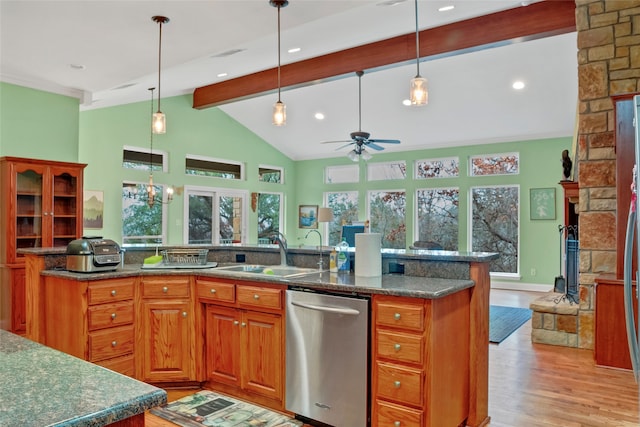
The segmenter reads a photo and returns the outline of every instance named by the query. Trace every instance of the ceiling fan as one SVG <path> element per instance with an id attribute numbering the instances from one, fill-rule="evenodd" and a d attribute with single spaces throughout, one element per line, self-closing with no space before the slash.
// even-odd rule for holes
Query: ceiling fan
<path id="1" fill-rule="evenodd" d="M 380 151 L 385 148 L 377 144 L 400 144 L 400 140 L 392 139 L 374 139 L 370 138 L 370 133 L 362 131 L 361 126 L 361 108 L 362 110 L 361 78 L 365 71 L 357 71 L 356 74 L 358 76 L 359 92 L 359 112 L 358 117 L 359 121 L 358 130 L 350 133 L 350 140 L 328 141 L 322 142 L 323 144 L 328 143 L 348 143 L 336 149 L 337 150 L 353 145 L 355 145 L 354 149 L 347 155 L 352 161 L 357 161 L 360 155 L 364 160 L 368 160 L 371 158 L 371 154 L 365 150 L 365 147 L 369 147 L 375 150 Z"/>

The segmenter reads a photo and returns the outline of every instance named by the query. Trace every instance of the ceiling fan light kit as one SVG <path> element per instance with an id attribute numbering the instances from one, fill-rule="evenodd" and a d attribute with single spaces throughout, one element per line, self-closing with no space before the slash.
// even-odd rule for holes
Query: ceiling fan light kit
<path id="1" fill-rule="evenodd" d="M 269 0 L 270 5 L 277 8 L 277 17 L 278 61 L 277 74 L 278 96 L 278 101 L 274 104 L 272 118 L 272 123 L 277 126 L 282 126 L 286 124 L 286 105 L 281 100 L 281 53 L 280 38 L 281 34 L 280 25 L 280 9 L 287 6 L 289 2 L 286 0 Z"/>
<path id="2" fill-rule="evenodd" d="M 417 106 L 427 105 L 428 101 L 428 93 L 427 80 L 420 76 L 420 56 L 419 39 L 418 16 L 418 0 L 414 0 L 415 8 L 415 23 L 416 45 L 416 60 L 417 72 L 415 77 L 411 80 L 410 87 L 410 105 Z"/>
<path id="3" fill-rule="evenodd" d="M 166 118 L 165 114 L 161 112 L 160 106 L 161 96 L 161 63 L 162 41 L 162 25 L 167 23 L 170 21 L 168 17 L 162 16 L 153 16 L 152 20 L 159 24 L 159 38 L 158 61 L 158 107 L 157 112 L 153 114 L 152 121 L 152 132 L 156 134 L 162 134 L 166 133 Z"/>

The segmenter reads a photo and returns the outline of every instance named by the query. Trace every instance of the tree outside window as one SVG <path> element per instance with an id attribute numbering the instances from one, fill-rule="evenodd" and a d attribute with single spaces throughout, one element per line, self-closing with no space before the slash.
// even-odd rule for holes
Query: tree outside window
<path id="1" fill-rule="evenodd" d="M 416 191 L 417 219 L 417 240 L 427 242 L 434 242 L 439 244 L 445 250 L 450 250 L 454 251 L 458 250 L 458 232 L 459 190 L 456 188 L 440 188 L 438 189 L 422 189 Z"/>
<path id="2" fill-rule="evenodd" d="M 402 249 L 406 248 L 406 225 L 405 221 L 406 195 L 405 191 L 369 191 L 369 206 L 370 232 L 381 233 L 383 248 L 391 248 Z"/>
<path id="3" fill-rule="evenodd" d="M 358 191 L 351 191 L 349 192 L 333 192 L 325 193 L 325 198 L 328 207 L 332 209 L 334 216 L 334 220 L 329 223 L 328 242 L 329 246 L 334 246 L 341 242 L 342 225 L 351 223 L 358 220 Z"/>
<path id="4" fill-rule="evenodd" d="M 258 239 L 268 239 L 269 235 L 281 231 L 282 227 L 281 223 L 282 199 L 282 193 L 260 193 L 258 197 L 257 209 L 258 217 Z"/>
<path id="5" fill-rule="evenodd" d="M 122 213 L 122 240 L 123 244 L 161 244 L 163 241 L 163 212 L 162 203 L 156 202 L 150 208 L 144 196 L 147 192 L 147 184 L 123 184 L 122 191 L 122 200 L 123 204 Z M 156 194 L 163 195 L 163 186 L 159 185 L 154 185 Z"/>

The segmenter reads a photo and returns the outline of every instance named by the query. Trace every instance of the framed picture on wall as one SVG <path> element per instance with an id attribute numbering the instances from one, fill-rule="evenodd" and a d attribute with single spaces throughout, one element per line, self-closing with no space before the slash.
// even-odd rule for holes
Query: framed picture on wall
<path id="1" fill-rule="evenodd" d="M 530 219 L 535 220 L 556 220 L 556 201 L 555 188 L 532 188 L 530 191 Z"/>
<path id="2" fill-rule="evenodd" d="M 83 228 L 88 229 L 103 229 L 103 215 L 104 195 L 102 191 L 84 190 L 83 199 Z"/>
<path id="3" fill-rule="evenodd" d="M 317 229 L 318 227 L 317 214 L 318 216 L 318 205 L 299 205 L 299 228 L 306 229 Z"/>

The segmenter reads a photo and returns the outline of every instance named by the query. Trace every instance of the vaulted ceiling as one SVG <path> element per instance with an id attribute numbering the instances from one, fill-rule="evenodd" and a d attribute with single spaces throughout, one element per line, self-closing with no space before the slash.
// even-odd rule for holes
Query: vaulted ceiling
<path id="1" fill-rule="evenodd" d="M 22 1 L 0 0 L 0 80 L 81 98 L 83 110 L 148 100 L 148 87 L 157 85 L 158 28 L 150 16 L 163 14 L 172 20 L 163 27 L 162 97 L 195 92 L 194 105 L 200 108 L 216 105 L 293 160 L 346 155 L 347 150 L 335 151 L 342 145 L 320 144 L 324 141 L 348 139 L 349 133 L 358 129 L 358 82 L 354 72 L 362 68 L 362 128 L 377 138 L 401 139 L 401 145 L 385 146 L 387 152 L 573 135 L 577 97 L 576 32 L 569 23 L 575 2 L 532 2 L 489 0 L 419 0 L 421 74 L 429 80 L 430 103 L 423 107 L 406 107 L 401 102 L 408 97 L 409 80 L 416 74 L 414 1 L 408 0 L 367 1 L 293 0 L 281 10 L 282 70 L 282 100 L 287 104 L 287 126 L 278 127 L 271 125 L 271 108 L 276 99 L 277 13 L 268 0 L 198 1 Z M 514 80 L 522 80 L 527 86 L 518 92 L 510 88 Z M 437 11 L 445 5 L 456 6 L 449 12 Z M 318 111 L 326 117 L 321 121 L 313 117 Z M 301 51 L 290 54 L 286 50 L 296 47 Z"/>

